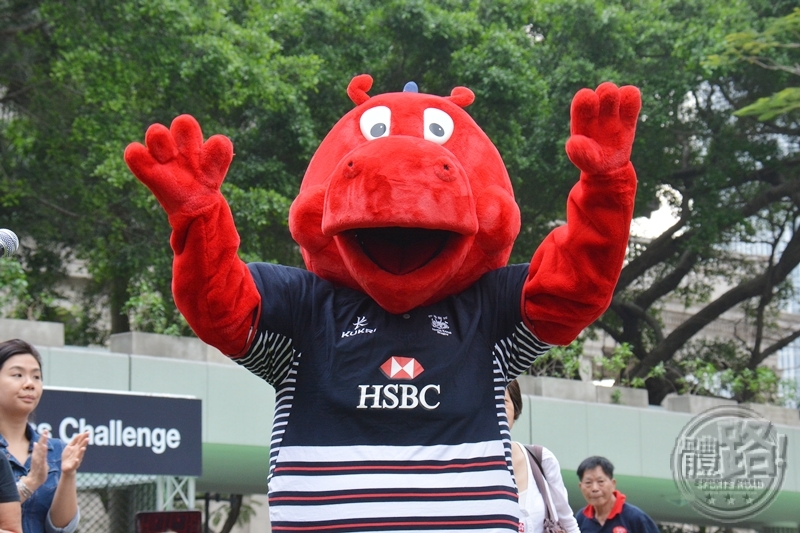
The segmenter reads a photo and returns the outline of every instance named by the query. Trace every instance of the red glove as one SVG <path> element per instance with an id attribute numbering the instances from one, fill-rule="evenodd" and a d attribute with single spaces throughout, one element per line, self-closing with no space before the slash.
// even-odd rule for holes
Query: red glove
<path id="1" fill-rule="evenodd" d="M 151 190 L 168 215 L 172 229 L 171 244 L 175 255 L 173 266 L 173 294 L 178 308 L 200 338 L 225 353 L 235 355 L 244 353 L 251 341 L 248 337 L 256 308 L 260 310 L 260 296 L 246 266 L 238 257 L 239 238 L 230 209 L 219 189 L 233 157 L 233 148 L 229 139 L 221 135 L 212 136 L 204 143 L 200 126 L 192 116 L 184 115 L 175 118 L 169 130 L 161 124 L 152 124 L 145 135 L 146 147 L 134 142 L 125 149 L 125 161 L 135 176 Z"/>
<path id="2" fill-rule="evenodd" d="M 523 313 L 528 325 L 540 340 L 552 344 L 567 345 L 605 311 L 609 305 L 621 270 L 627 247 L 636 189 L 636 177 L 630 158 L 641 101 L 639 90 L 632 86 L 618 87 L 611 83 L 603 83 L 594 91 L 583 89 L 574 96 L 571 111 L 571 136 L 565 145 L 569 158 L 581 171 L 581 178 L 569 195 L 567 207 L 567 223 L 549 234 L 534 254 L 523 292 Z"/>

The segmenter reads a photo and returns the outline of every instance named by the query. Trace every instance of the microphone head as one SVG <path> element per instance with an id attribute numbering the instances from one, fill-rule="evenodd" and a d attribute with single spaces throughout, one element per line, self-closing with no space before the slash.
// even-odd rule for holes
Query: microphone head
<path id="1" fill-rule="evenodd" d="M 0 257 L 9 257 L 16 252 L 19 246 L 19 240 L 15 233 L 7 229 L 0 229 Z"/>

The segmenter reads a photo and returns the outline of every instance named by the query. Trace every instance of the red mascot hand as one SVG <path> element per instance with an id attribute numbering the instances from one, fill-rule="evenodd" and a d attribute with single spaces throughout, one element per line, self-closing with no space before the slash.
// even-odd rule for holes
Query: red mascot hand
<path id="1" fill-rule="evenodd" d="M 566 145 L 566 150 L 570 159 L 579 169 L 588 174 L 604 174 L 622 167 L 629 163 L 641 101 L 639 90 L 631 85 L 618 88 L 612 83 L 607 82 L 602 84 L 594 91 L 587 89 L 580 90 L 573 99 L 571 110 L 571 135 Z"/>
<path id="2" fill-rule="evenodd" d="M 608 308 L 621 270 L 627 246 L 636 188 L 636 178 L 630 157 L 641 100 L 639 90 L 631 86 L 619 88 L 611 83 L 604 83 L 594 91 L 584 89 L 578 92 L 572 103 L 572 135 L 565 146 L 569 158 L 581 171 L 581 178 L 569 195 L 567 206 L 567 223 L 549 234 L 534 254 L 523 292 L 524 316 L 528 325 L 540 339 L 549 344 L 567 345 Z"/>
<path id="3" fill-rule="evenodd" d="M 193 117 L 184 114 L 174 120 L 169 130 L 158 123 L 148 128 L 145 138 L 146 146 L 134 142 L 125 150 L 125 160 L 134 175 L 151 190 L 167 213 L 173 230 L 170 242 L 174 252 L 173 273 L 173 295 L 177 306 L 199 338 L 227 354 L 236 355 L 244 352 L 251 341 L 249 336 L 256 310 L 260 308 L 260 296 L 246 265 L 238 258 L 239 237 L 228 205 L 219 190 L 233 157 L 232 143 L 227 137 L 217 134 L 204 143 L 201 128 Z"/>
<path id="4" fill-rule="evenodd" d="M 125 160 L 134 175 L 152 191 L 168 215 L 182 214 L 187 215 L 195 214 L 209 204 L 220 200 L 219 188 L 226 174 L 233 157 L 233 145 L 226 136 L 214 135 L 204 144 L 201 128 L 195 119 L 188 115 L 181 115 L 174 120 L 169 130 L 161 124 L 155 124 L 149 127 L 145 137 L 146 147 L 138 143 L 131 143 L 125 151 Z"/>

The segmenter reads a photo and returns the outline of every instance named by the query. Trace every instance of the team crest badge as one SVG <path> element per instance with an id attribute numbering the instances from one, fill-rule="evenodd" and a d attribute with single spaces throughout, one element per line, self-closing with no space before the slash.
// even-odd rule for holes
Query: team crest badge
<path id="1" fill-rule="evenodd" d="M 429 317 L 431 320 L 431 326 L 433 331 L 441 335 L 445 336 L 449 336 L 452 332 L 449 325 L 447 316 L 429 315 Z"/>

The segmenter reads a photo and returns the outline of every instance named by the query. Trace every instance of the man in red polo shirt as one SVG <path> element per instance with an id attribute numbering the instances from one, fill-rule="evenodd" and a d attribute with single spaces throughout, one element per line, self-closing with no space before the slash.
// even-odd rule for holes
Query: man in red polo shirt
<path id="1" fill-rule="evenodd" d="M 576 517 L 581 533 L 659 533 L 659 529 L 651 518 L 636 506 L 625 502 L 625 495 L 616 490 L 616 481 L 613 477 L 613 465 L 608 459 L 598 456 L 593 456 L 584 460 L 578 467 L 577 474 L 580 480 L 580 489 L 588 504 L 585 508 L 576 512 Z"/>

